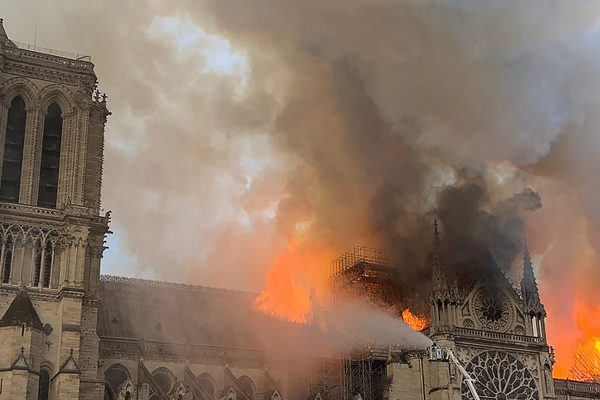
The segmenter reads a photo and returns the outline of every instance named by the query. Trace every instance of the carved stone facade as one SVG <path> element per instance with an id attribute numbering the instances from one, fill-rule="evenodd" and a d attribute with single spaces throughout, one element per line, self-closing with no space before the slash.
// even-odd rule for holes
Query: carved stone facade
<path id="1" fill-rule="evenodd" d="M 104 124 L 109 113 L 104 99 L 92 93 L 97 82 L 92 63 L 20 48 L 8 38 L 0 20 L 0 156 L 1 194 L 3 185 L 18 184 L 13 196 L 0 203 L 0 317 L 0 399 L 37 399 L 40 394 L 42 398 L 67 399 L 100 399 L 104 392 L 104 379 L 98 376 L 99 339 L 96 332 L 99 291 L 100 262 L 109 221 L 108 215 L 100 215 L 100 193 L 104 132 Z M 15 104 L 24 103 L 24 125 L 14 125 Z M 47 115 L 51 107 L 57 111 L 52 130 Z"/>

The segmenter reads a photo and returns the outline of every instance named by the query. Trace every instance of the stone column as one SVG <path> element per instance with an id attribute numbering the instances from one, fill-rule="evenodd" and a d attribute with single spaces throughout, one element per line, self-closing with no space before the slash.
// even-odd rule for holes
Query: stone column
<path id="1" fill-rule="evenodd" d="M 6 238 L 4 235 L 0 240 L 1 241 L 0 258 L 0 283 L 4 282 L 3 281 L 4 275 L 4 264 L 6 248 Z"/>
<path id="2" fill-rule="evenodd" d="M 58 245 L 59 253 L 59 287 L 68 286 L 69 259 L 70 251 L 70 242 L 66 241 Z"/>
<path id="3" fill-rule="evenodd" d="M 77 253 L 75 268 L 75 282 L 78 287 L 84 287 L 84 274 L 86 266 L 85 264 L 86 242 L 84 239 L 79 239 L 77 245 Z"/>
<path id="4" fill-rule="evenodd" d="M 39 175 L 40 167 L 39 160 L 41 157 L 41 138 L 43 130 L 37 128 L 44 123 L 38 124 L 41 113 L 38 106 L 31 106 L 26 109 L 27 116 L 26 121 L 25 134 L 23 152 L 23 160 L 21 174 L 21 185 L 19 198 L 21 203 L 33 205 L 37 204 L 37 196 L 39 181 Z"/>
<path id="5" fill-rule="evenodd" d="M 73 111 L 68 113 L 63 113 L 63 123 L 61 141 L 61 149 L 59 167 L 59 173 L 57 197 L 57 208 L 62 208 L 66 202 L 72 203 L 73 195 L 73 181 L 74 169 L 73 155 L 76 141 L 73 136 L 75 136 L 77 116 Z"/>
<path id="6" fill-rule="evenodd" d="M 3 160 L 5 138 L 6 134 L 7 122 L 8 111 L 9 105 L 4 103 L 3 98 L 0 102 L 0 160 Z M 0 176 L 1 178 L 3 162 L 0 162 Z"/>
<path id="7" fill-rule="evenodd" d="M 74 186 L 73 203 L 79 205 L 84 205 L 84 194 L 87 152 L 89 117 L 89 107 L 84 107 L 78 110 L 78 117 L 79 121 L 77 125 L 77 129 L 74 135 L 79 139 L 75 150 L 76 156 L 74 166 L 76 173 L 74 176 Z"/>

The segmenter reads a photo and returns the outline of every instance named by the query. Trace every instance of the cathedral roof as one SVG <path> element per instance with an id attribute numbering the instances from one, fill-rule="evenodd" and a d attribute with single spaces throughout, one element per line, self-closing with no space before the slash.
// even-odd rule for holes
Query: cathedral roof
<path id="1" fill-rule="evenodd" d="M 215 345 L 219 346 L 252 347 L 256 345 L 256 324 L 266 317 L 252 309 L 253 300 L 256 295 L 251 293 L 142 279 L 102 276 L 100 282 L 101 300 L 98 316 L 98 332 L 101 337 L 127 338 L 141 340 L 187 344 Z"/>
<path id="2" fill-rule="evenodd" d="M 4 314 L 4 315 L 0 320 L 1 323 L 6 324 L 17 324 L 19 325 L 24 323 L 26 326 L 35 328 L 42 329 L 42 323 L 35 308 L 28 295 L 25 288 L 21 288 Z"/>

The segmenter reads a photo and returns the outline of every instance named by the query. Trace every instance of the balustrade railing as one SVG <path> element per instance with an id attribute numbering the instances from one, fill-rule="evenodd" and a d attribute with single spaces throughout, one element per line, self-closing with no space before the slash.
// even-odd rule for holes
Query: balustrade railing
<path id="1" fill-rule="evenodd" d="M 479 330 L 471 328 L 457 327 L 453 327 L 453 333 L 459 335 L 474 337 L 508 341 L 516 342 L 537 343 L 541 343 L 545 340 L 540 337 L 529 336 L 510 333 L 505 333 L 489 331 Z"/>
<path id="2" fill-rule="evenodd" d="M 447 326 L 438 326 L 432 329 L 432 333 L 443 333 L 455 335 L 485 339 L 506 341 L 510 342 L 531 343 L 544 343 L 545 339 L 541 337 L 537 337 L 510 333 L 505 333 L 481 330 L 470 328 Z"/>
<path id="3" fill-rule="evenodd" d="M 600 397 L 600 383 L 594 382 L 590 382 L 574 381 L 562 379 L 554 379 L 555 393 L 561 395 L 573 395 L 580 396 L 586 398 L 596 398 Z"/>
<path id="4" fill-rule="evenodd" d="M 76 53 L 67 52 L 26 43 L 19 42 L 11 40 L 5 40 L 4 42 L 0 41 L 0 51 L 8 55 L 16 55 L 22 58 L 27 58 L 60 64 L 67 67 L 92 71 L 93 67 L 90 56 Z"/>

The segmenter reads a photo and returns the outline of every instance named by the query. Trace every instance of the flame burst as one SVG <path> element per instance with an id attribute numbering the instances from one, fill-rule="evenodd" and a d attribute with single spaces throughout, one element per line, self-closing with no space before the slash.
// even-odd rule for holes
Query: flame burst
<path id="1" fill-rule="evenodd" d="M 255 298 L 255 305 L 260 311 L 274 316 L 282 320 L 286 320 L 297 323 L 306 323 L 311 321 L 314 311 L 315 301 L 320 301 L 324 298 L 327 286 L 327 264 L 332 257 L 332 253 L 324 249 L 304 244 L 299 247 L 293 242 L 287 250 L 282 251 L 278 256 L 274 264 L 269 270 L 263 291 Z"/>
<path id="2" fill-rule="evenodd" d="M 429 320 L 425 317 L 420 317 L 415 315 L 411 312 L 409 308 L 406 308 L 401 315 L 403 320 L 407 324 L 413 329 L 417 331 L 421 331 L 429 325 Z"/>

